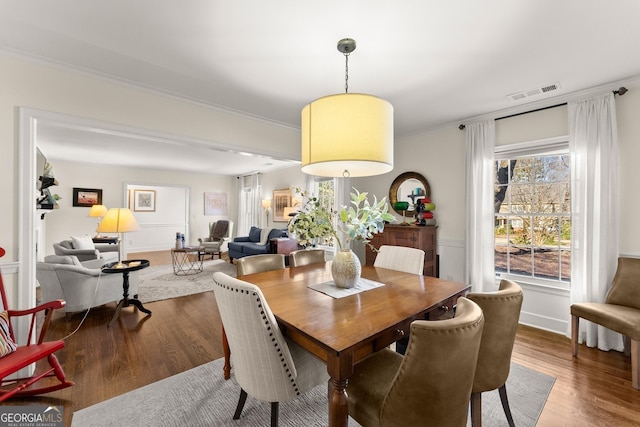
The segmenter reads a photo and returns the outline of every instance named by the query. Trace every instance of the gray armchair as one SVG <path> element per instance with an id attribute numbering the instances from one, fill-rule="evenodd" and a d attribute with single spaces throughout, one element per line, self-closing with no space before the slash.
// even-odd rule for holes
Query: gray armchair
<path id="1" fill-rule="evenodd" d="M 220 259 L 221 253 L 228 250 L 227 245 L 232 236 L 233 222 L 228 220 L 219 220 L 209 223 L 209 233 L 208 237 L 198 239 L 200 246 L 205 248 L 204 252 L 213 256 L 217 254 Z"/>
<path id="2" fill-rule="evenodd" d="M 123 296 L 123 278 L 121 274 L 102 274 L 101 267 L 105 262 L 101 259 L 80 262 L 76 256 L 61 256 L 54 255 L 45 257 L 45 262 L 36 262 L 36 276 L 41 288 L 42 301 L 61 299 L 65 300 L 66 304 L 64 309 L 68 313 L 83 311 L 90 307 L 95 307 L 111 302 L 118 302 Z M 129 293 L 135 296 L 138 292 L 138 271 L 130 272 L 129 279 L 130 284 Z"/>
<path id="3" fill-rule="evenodd" d="M 96 259 L 102 259 L 106 262 L 118 261 L 119 244 L 100 244 L 94 245 L 93 249 L 89 248 L 85 249 L 75 248 L 72 240 L 64 240 L 53 245 L 55 255 L 62 256 L 76 256 L 80 262 Z"/>

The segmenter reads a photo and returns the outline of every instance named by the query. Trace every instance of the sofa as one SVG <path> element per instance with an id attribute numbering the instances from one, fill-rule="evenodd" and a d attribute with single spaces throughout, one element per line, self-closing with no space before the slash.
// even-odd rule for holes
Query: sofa
<path id="1" fill-rule="evenodd" d="M 66 302 L 64 309 L 68 314 L 81 311 L 111 302 L 118 302 L 123 296 L 123 274 L 103 274 L 101 268 L 105 260 L 97 259 L 81 262 L 74 256 L 65 256 L 51 255 L 44 258 L 44 262 L 36 262 L 36 277 L 41 289 L 41 297 L 42 301 L 62 299 Z M 134 271 L 129 274 L 129 294 L 135 296 L 138 292 L 138 271 Z"/>
<path id="2" fill-rule="evenodd" d="M 252 226 L 248 236 L 236 237 L 233 241 L 228 243 L 228 253 L 230 260 L 241 258 L 246 256 L 270 253 L 270 240 L 274 238 L 287 237 L 287 229 L 265 228 L 264 229 Z"/>
<path id="3" fill-rule="evenodd" d="M 119 244 L 94 244 L 90 236 L 75 236 L 68 240 L 64 240 L 58 243 L 53 243 L 54 254 L 60 256 L 76 256 L 80 262 L 96 259 L 102 259 L 106 262 L 113 262 L 118 261 L 119 251 Z"/>

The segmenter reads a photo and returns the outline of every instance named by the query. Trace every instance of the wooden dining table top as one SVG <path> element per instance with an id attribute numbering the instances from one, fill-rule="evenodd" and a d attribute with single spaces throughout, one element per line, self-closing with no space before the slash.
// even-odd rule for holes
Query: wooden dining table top
<path id="1" fill-rule="evenodd" d="M 327 262 L 242 276 L 237 278 L 256 284 L 262 291 L 272 311 L 287 336 L 298 335 L 294 341 L 309 339 L 318 347 L 314 353 L 326 361 L 326 352 L 338 354 L 351 349 L 360 343 L 370 340 L 378 334 L 401 323 L 424 317 L 422 313 L 449 298 L 469 289 L 467 285 L 435 278 L 366 265 L 362 266 L 362 277 L 385 285 L 341 298 L 334 298 L 307 286 L 332 280 L 331 273 L 331 262 Z"/>

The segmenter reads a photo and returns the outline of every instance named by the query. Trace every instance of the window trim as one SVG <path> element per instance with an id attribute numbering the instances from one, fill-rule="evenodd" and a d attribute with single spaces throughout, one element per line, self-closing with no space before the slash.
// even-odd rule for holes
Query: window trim
<path id="1" fill-rule="evenodd" d="M 502 145 L 494 147 L 494 162 L 500 160 L 511 159 L 517 157 L 530 157 L 542 155 L 558 155 L 567 154 L 572 157 L 569 147 L 569 135 L 554 137 L 522 142 Z M 571 281 L 548 279 L 537 277 L 497 271 L 494 264 L 494 273 L 496 280 L 505 279 L 512 280 L 521 283 L 525 283 L 535 286 L 543 286 L 548 288 L 563 289 L 571 289 Z M 499 214 L 493 213 L 494 219 Z"/>

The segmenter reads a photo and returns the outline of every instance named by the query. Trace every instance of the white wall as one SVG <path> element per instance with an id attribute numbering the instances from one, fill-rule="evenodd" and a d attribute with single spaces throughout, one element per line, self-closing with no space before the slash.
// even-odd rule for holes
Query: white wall
<path id="1" fill-rule="evenodd" d="M 465 134 L 454 125 L 396 141 L 394 172 L 384 175 L 356 180 L 357 189 L 374 193 L 379 197 L 386 195 L 394 178 L 404 172 L 413 171 L 423 174 L 429 182 L 436 207 L 435 216 L 438 222 L 438 253 L 440 257 L 440 274 L 441 278 L 464 281 L 464 182 Z M 623 96 L 616 97 L 620 156 L 620 255 L 640 256 L 640 227 L 637 223 L 637 214 L 640 210 L 640 198 L 636 196 L 640 183 L 640 171 L 638 167 L 640 156 L 640 121 L 636 118 L 640 108 L 640 87 L 628 85 L 629 91 Z M 496 121 L 496 145 L 505 145 L 530 140 L 541 139 L 568 134 L 567 106 L 555 108 Z M 564 290 L 534 286 L 523 283 L 525 295 L 520 322 L 563 334 L 567 333 L 569 318 L 569 292 Z"/>
<path id="2" fill-rule="evenodd" d="M 190 228 L 186 235 L 188 244 L 197 245 L 197 238 L 208 236 L 208 222 L 220 219 L 229 219 L 235 222 L 237 214 L 235 191 L 235 177 L 169 172 L 161 170 L 89 165 L 70 162 L 53 161 L 53 172 L 60 185 L 50 188 L 62 197 L 59 208 L 45 215 L 45 240 L 44 255 L 53 254 L 52 244 L 78 234 L 95 234 L 97 220 L 87 216 L 89 208 L 72 206 L 72 192 L 74 187 L 103 189 L 103 204 L 108 207 L 126 207 L 125 183 L 138 184 L 133 187 L 157 190 L 156 196 L 157 212 L 134 212 L 143 230 L 127 234 L 128 252 L 168 249 L 174 245 L 176 229 L 173 219 L 168 219 L 172 198 L 181 196 L 183 188 L 189 188 L 189 219 Z M 226 215 L 204 216 L 204 192 L 214 192 L 227 193 L 227 204 L 228 210 Z M 159 228 L 167 228 L 163 236 L 148 236 L 144 228 L 154 228 L 158 233 Z M 173 206 L 183 206 L 181 201 L 180 203 Z"/>
<path id="3" fill-rule="evenodd" d="M 18 106 L 27 107 L 100 120 L 232 145 L 252 151 L 292 158 L 300 157 L 299 130 L 183 101 L 59 68 L 32 63 L 0 55 L 0 179 L 9 208 L 0 210 L 0 245 L 8 251 L 2 260 L 3 272 L 13 275 L 24 261 L 18 258 L 18 140 Z M 354 187 L 380 196 L 386 196 L 393 179 L 402 172 L 413 171 L 423 174 L 430 183 L 438 222 L 438 252 L 441 257 L 441 277 L 462 280 L 464 261 L 464 132 L 453 125 L 395 141 L 395 171 L 384 175 L 363 179 L 354 179 Z M 206 225 L 211 218 L 203 218 L 202 193 L 228 187 L 230 195 L 235 193 L 235 182 L 220 185 L 217 177 L 172 175 L 164 172 L 101 170 L 94 165 L 72 172 L 61 165 L 54 165 L 61 184 L 56 191 L 63 196 L 61 209 L 47 215 L 47 234 L 61 222 L 65 231 L 56 238 L 67 237 L 67 226 L 92 230 L 95 221 L 71 209 L 71 187 L 104 188 L 107 206 L 120 200 L 124 173 L 128 173 L 127 180 L 150 183 L 167 184 L 175 183 L 189 185 L 191 189 L 191 211 L 192 236 L 197 237 L 196 229 L 206 231 Z M 640 87 L 627 85 L 630 91 L 616 100 L 620 146 L 620 253 L 640 256 L 640 229 L 635 218 L 640 210 L 640 199 L 636 195 L 640 180 L 637 162 L 640 157 L 640 121 L 636 118 L 640 110 Z M 506 143 L 514 142 L 528 130 L 555 135 L 563 125 L 566 115 L 557 115 L 562 109 L 541 114 L 529 114 L 498 123 L 497 134 Z M 549 303 L 556 296 L 546 294 L 536 295 L 528 292 L 525 299 L 526 313 L 539 313 L 530 321 L 560 332 L 568 317 L 566 305 Z M 293 169 L 264 175 L 263 195 L 275 189 L 304 185 L 304 174 Z M 16 279 L 5 275 L 11 302 L 17 285 Z M 235 196 L 229 198 L 230 205 L 235 206 Z M 549 114 L 546 120 L 535 119 Z"/>
<path id="4" fill-rule="evenodd" d="M 19 164 L 19 107 L 24 107 L 88 118 L 206 141 L 233 146 L 240 150 L 287 158 L 300 158 L 299 130 L 293 128 L 182 100 L 59 67 L 30 62 L 0 54 L 0 165 L 0 180 L 5 200 L 9 201 L 8 208 L 0 210 L 0 245 L 8 252 L 1 261 L 7 285 L 9 300 L 14 307 L 18 306 L 16 272 L 22 276 L 23 286 L 27 286 L 35 274 L 35 268 L 30 266 L 23 274 L 19 267 L 31 261 L 20 258 L 18 192 Z M 32 302 L 24 301 L 25 306 Z"/>
<path id="5" fill-rule="evenodd" d="M 272 199 L 273 191 L 274 190 L 290 188 L 292 196 L 295 196 L 295 190 L 297 187 L 304 188 L 305 184 L 306 176 L 301 170 L 299 166 L 295 166 L 277 171 L 264 174 L 261 181 L 263 198 Z M 273 206 L 269 218 L 268 227 L 281 228 L 286 228 L 288 222 L 273 222 Z M 266 221 L 266 216 L 263 215 L 263 221 Z"/>

